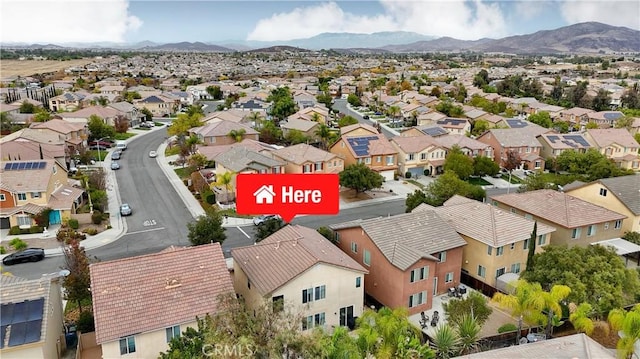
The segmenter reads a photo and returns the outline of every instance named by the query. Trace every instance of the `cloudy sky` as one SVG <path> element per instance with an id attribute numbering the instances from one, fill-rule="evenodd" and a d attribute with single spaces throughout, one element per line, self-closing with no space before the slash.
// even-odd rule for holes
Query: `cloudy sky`
<path id="1" fill-rule="evenodd" d="M 362 0 L 340 1 L 225 1 L 73 0 L 0 0 L 0 42 L 53 43 L 84 42 L 137 42 L 148 40 L 161 43 L 184 41 L 221 42 L 236 40 L 276 41 L 310 37 L 325 32 L 370 33 L 384 31 L 409 31 L 432 36 L 449 36 L 460 39 L 471 40 L 487 37 L 494 38 L 556 28 L 575 23 L 593 21 L 640 30 L 640 0 L 623 1 L 543 0 L 511 1 L 459 0 L 388 0 L 370 1 Z"/>

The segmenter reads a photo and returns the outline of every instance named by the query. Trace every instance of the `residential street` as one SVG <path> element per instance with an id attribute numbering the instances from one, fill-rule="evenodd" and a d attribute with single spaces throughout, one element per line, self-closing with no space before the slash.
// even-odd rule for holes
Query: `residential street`
<path id="1" fill-rule="evenodd" d="M 346 100 L 336 99 L 334 105 L 333 103 L 333 108 L 336 109 L 342 113 L 349 115 L 357 119 L 361 123 L 371 125 L 374 123 L 370 120 L 365 120 L 359 113 L 348 108 L 347 104 L 348 104 Z M 380 131 L 389 139 L 395 137 L 396 135 L 383 126 Z"/>

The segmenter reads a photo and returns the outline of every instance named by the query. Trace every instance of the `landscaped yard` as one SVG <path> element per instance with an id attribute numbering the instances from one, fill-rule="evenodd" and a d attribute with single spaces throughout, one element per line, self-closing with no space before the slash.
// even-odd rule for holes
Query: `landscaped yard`
<path id="1" fill-rule="evenodd" d="M 192 172 L 192 169 L 189 167 L 184 167 L 182 168 L 178 168 L 174 170 L 178 176 L 182 179 L 190 178 L 189 177 Z"/>
<path id="2" fill-rule="evenodd" d="M 473 185 L 481 186 L 485 186 L 490 185 L 492 184 L 483 179 L 479 177 L 476 178 L 472 177 L 467 180 L 467 182 Z"/>
<path id="3" fill-rule="evenodd" d="M 422 189 L 426 188 L 425 187 L 423 184 L 415 180 L 409 179 L 405 180 L 405 181 L 414 185 Z"/>
<path id="4" fill-rule="evenodd" d="M 127 132 L 128 133 L 116 133 L 115 137 L 114 135 L 114 140 L 126 140 L 136 135 L 135 133 L 131 133 Z"/>
<path id="5" fill-rule="evenodd" d="M 514 175 L 512 175 L 511 178 L 511 183 L 514 184 L 518 184 L 522 183 L 521 179 Z M 506 181 L 509 182 L 509 177 L 511 177 L 507 174 L 503 174 L 501 178 Z"/>

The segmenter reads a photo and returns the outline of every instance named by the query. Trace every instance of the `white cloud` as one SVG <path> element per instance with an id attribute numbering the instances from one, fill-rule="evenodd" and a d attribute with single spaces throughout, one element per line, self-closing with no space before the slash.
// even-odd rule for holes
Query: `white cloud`
<path id="1" fill-rule="evenodd" d="M 518 18 L 528 20 L 534 18 L 542 13 L 549 6 L 549 2 L 545 1 L 529 1 L 522 0 L 514 2 L 514 15 Z"/>
<path id="2" fill-rule="evenodd" d="M 369 33 L 385 31 L 410 31 L 433 36 L 450 36 L 461 39 L 478 39 L 484 37 L 496 38 L 506 34 L 506 25 L 502 11 L 497 3 L 486 3 L 481 0 L 465 1 L 454 0 L 426 1 L 380 0 L 385 12 L 374 16 L 357 15 L 343 11 L 336 2 L 297 8 L 287 13 L 275 14 L 268 18 L 260 20 L 248 36 L 248 40 L 260 40 L 264 41 L 287 40 L 310 37 L 326 32 L 340 32 Z"/>
<path id="3" fill-rule="evenodd" d="M 127 32 L 136 30 L 142 26 L 142 21 L 128 12 L 129 0 L 68 0 L 64 1 L 56 0 L 1 0 L 0 30 L 0 38 L 1 42 L 56 43 L 79 42 L 124 42 Z"/>
<path id="4" fill-rule="evenodd" d="M 611 0 L 589 1 L 580 1 L 570 0 L 563 2 L 560 6 L 562 17 L 570 24 L 582 22 L 595 21 L 617 26 L 623 26 L 638 30 L 640 30 L 640 2 L 636 0 L 629 1 L 627 0 L 617 1 Z"/>

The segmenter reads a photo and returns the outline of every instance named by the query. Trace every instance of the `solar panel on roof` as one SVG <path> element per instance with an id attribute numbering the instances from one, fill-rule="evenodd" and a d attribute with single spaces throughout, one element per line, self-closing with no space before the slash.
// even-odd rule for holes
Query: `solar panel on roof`
<path id="1" fill-rule="evenodd" d="M 11 323 L 12 324 L 23 322 L 27 321 L 27 304 L 26 302 L 22 302 L 20 303 L 16 303 L 14 304 L 13 313 L 13 317 Z"/>
<path id="2" fill-rule="evenodd" d="M 6 339 L 7 331 L 7 326 L 12 325 L 9 334 L 8 346 L 16 346 L 39 341 L 41 337 L 42 321 L 44 314 L 44 297 L 39 299 L 17 303 L 13 303 L 3 304 L 0 308 L 1 313 L 0 317 L 2 325 L 0 329 L 2 336 L 0 343 L 0 347 L 3 347 Z"/>
<path id="3" fill-rule="evenodd" d="M 8 303 L 10 304 L 4 304 L 1 306 L 0 313 L 0 323 L 3 327 L 7 325 L 12 324 L 13 312 L 14 304 L 12 303 Z"/>
<path id="4" fill-rule="evenodd" d="M 5 339 L 6 335 L 6 332 L 7 326 L 1 326 L 0 329 L 0 348 L 4 348 Z"/>
<path id="5" fill-rule="evenodd" d="M 556 143 L 554 142 L 559 140 L 559 137 L 557 136 L 548 136 L 548 138 L 552 143 Z"/>
<path id="6" fill-rule="evenodd" d="M 590 147 L 590 145 L 587 140 L 583 137 L 578 135 L 566 135 L 565 138 L 569 140 L 573 141 L 585 147 Z"/>
<path id="7" fill-rule="evenodd" d="M 25 168 L 25 169 L 29 170 L 27 169 L 32 169 L 32 167 L 34 163 L 32 162 L 27 162 Z"/>
<path id="8" fill-rule="evenodd" d="M 23 344 L 38 342 L 40 340 L 41 336 L 42 320 L 33 320 L 35 321 L 30 321 L 26 323 L 26 333 Z"/>
<path id="9" fill-rule="evenodd" d="M 604 113 L 603 116 L 606 119 L 610 120 L 614 120 L 618 118 L 622 117 L 622 114 L 620 113 L 613 112 L 609 113 Z"/>
<path id="10" fill-rule="evenodd" d="M 5 170 L 9 170 L 12 164 L 13 163 L 6 163 L 4 168 Z"/>
<path id="11" fill-rule="evenodd" d="M 40 320 L 43 318 L 44 298 L 39 299 L 26 302 L 28 307 L 27 314 L 27 320 L 30 321 L 36 320 Z"/>
<path id="12" fill-rule="evenodd" d="M 573 148 L 575 148 L 579 147 L 575 142 L 567 140 L 564 140 L 561 142 Z"/>
<path id="13" fill-rule="evenodd" d="M 11 170 L 14 170 L 18 169 L 19 163 L 12 163 Z"/>

